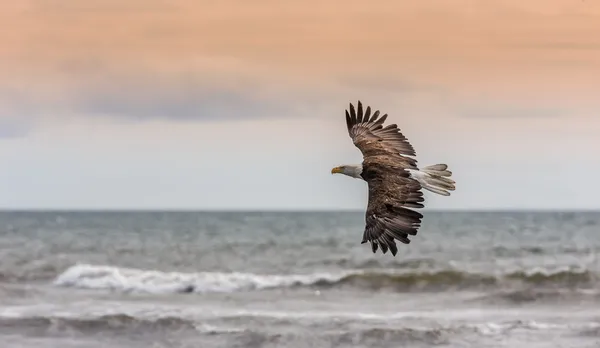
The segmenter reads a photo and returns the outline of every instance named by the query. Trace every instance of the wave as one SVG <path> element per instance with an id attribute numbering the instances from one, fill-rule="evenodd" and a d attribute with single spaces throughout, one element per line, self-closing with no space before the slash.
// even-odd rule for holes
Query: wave
<path id="1" fill-rule="evenodd" d="M 43 316 L 19 317 L 0 317 L 0 326 L 4 329 L 10 329 L 27 328 L 31 330 L 52 330 L 53 332 L 70 330 L 74 329 L 81 332 L 96 332 L 126 329 L 129 331 L 136 329 L 141 331 L 166 330 L 197 330 L 198 326 L 193 321 L 177 317 L 165 317 L 153 319 L 149 319 L 141 318 L 124 314 L 111 314 L 87 318 L 79 317 Z"/>
<path id="2" fill-rule="evenodd" d="M 593 288 L 597 280 L 596 274 L 585 270 L 560 270 L 551 272 L 540 270 L 514 272 L 498 276 L 451 270 L 434 271 L 428 272 L 415 270 L 400 273 L 357 270 L 338 273 L 325 273 L 286 275 L 262 275 L 250 273 L 234 273 L 212 272 L 188 273 L 149 271 L 109 266 L 99 266 L 84 264 L 77 264 L 66 270 L 53 281 L 56 286 L 90 289 L 104 289 L 116 291 L 139 293 L 202 293 L 248 291 L 282 288 L 306 287 L 318 289 L 343 288 L 352 288 L 366 290 L 386 290 L 399 292 L 422 291 L 445 291 L 471 289 L 524 288 L 564 288 L 568 289 Z"/>
<path id="3" fill-rule="evenodd" d="M 536 302 L 546 303 L 569 302 L 576 302 L 580 304 L 586 302 L 594 305 L 600 298 L 600 292 L 592 289 L 587 290 L 579 289 L 530 289 L 502 290 L 483 295 L 473 300 L 473 302 L 482 302 L 488 304 L 515 304 L 519 305 Z"/>
<path id="4" fill-rule="evenodd" d="M 353 286 L 372 290 L 387 289 L 392 289 L 396 291 L 442 291 L 472 289 L 486 289 L 499 287 L 517 287 L 521 286 L 536 287 L 552 287 L 567 288 L 590 287 L 594 285 L 596 276 L 590 271 L 583 271 L 562 270 L 551 272 L 536 270 L 528 272 L 520 271 L 497 276 L 453 270 L 443 270 L 430 272 L 409 272 L 396 274 L 386 273 L 357 273 L 347 275 L 334 282 L 321 281 L 315 285 L 328 286 Z"/>
<path id="5" fill-rule="evenodd" d="M 353 271 L 360 270 L 371 271 L 375 270 L 390 271 L 426 271 L 452 269 L 458 264 L 452 260 L 460 262 L 465 259 L 443 254 L 448 250 L 430 250 L 424 255 L 408 255 L 404 258 L 373 258 L 366 255 L 354 257 L 348 254 L 328 254 L 323 257 L 305 258 L 298 259 L 295 264 L 300 269 L 336 269 L 340 271 Z M 33 259 L 24 254 L 15 256 L 8 255 L 6 261 L 0 267 L 0 283 L 46 282 L 54 279 L 77 260 L 70 257 L 49 257 L 52 255 L 41 255 Z M 560 246 L 553 248 L 545 248 L 534 246 L 508 247 L 498 246 L 485 250 L 477 250 L 477 260 L 486 263 L 489 257 L 511 259 L 518 258 L 528 263 L 532 261 L 541 263 L 544 255 L 578 255 L 585 257 L 582 262 L 593 264 L 595 255 L 600 251 L 600 247 L 587 245 L 578 247 L 570 246 Z M 131 261 L 132 256 L 137 250 L 122 247 L 114 250 L 116 252 L 127 251 L 127 260 Z M 164 266 L 167 267 L 169 262 L 175 267 L 179 265 L 171 258 L 166 256 Z M 429 253 L 433 251 L 442 253 L 433 258 Z M 265 268 L 265 262 L 258 260 L 257 265 Z M 88 251 L 82 249 L 75 252 L 84 253 Z M 479 259 L 481 252 L 485 255 L 484 259 Z M 67 250 L 67 254 L 71 254 L 74 250 Z M 572 260 L 573 256 L 568 256 L 567 260 Z"/>
<path id="6" fill-rule="evenodd" d="M 226 342 L 232 346 L 261 347 L 265 345 L 288 346 L 300 346 L 308 340 L 318 346 L 378 345 L 382 343 L 400 345 L 447 345 L 456 340 L 476 339 L 485 337 L 504 338 L 513 330 L 524 330 L 543 333 L 567 329 L 574 330 L 582 335 L 597 337 L 599 324 L 595 323 L 576 324 L 552 323 L 537 321 L 516 320 L 495 322 L 442 324 L 434 322 L 426 323 L 390 323 L 388 319 L 377 322 L 361 321 L 359 326 L 354 320 L 333 320 L 301 322 L 297 321 L 276 321 L 277 325 L 266 325 L 271 319 L 261 317 L 238 323 L 234 326 L 221 324 L 219 317 L 208 322 L 174 316 L 161 317 L 152 319 L 124 314 L 112 314 L 93 317 L 37 316 L 20 317 L 0 316 L 0 332 L 20 333 L 26 336 L 37 336 L 49 333 L 55 336 L 64 333 L 71 338 L 78 335 L 91 336 L 99 333 L 104 337 L 125 332 L 129 335 L 134 334 L 138 337 L 148 335 L 156 335 L 162 339 L 166 333 L 175 333 L 178 342 L 189 342 L 193 347 L 201 343 L 206 344 L 206 337 L 216 338 L 221 346 Z M 292 326 L 301 330 L 281 330 L 287 326 Z M 316 324 L 321 330 L 313 330 Z"/>
<path id="7" fill-rule="evenodd" d="M 388 260 L 384 261 L 373 259 L 359 261 L 348 258 L 342 258 L 338 259 L 330 259 L 310 261 L 305 264 L 307 266 L 337 266 L 346 269 L 380 269 L 378 268 L 387 269 L 432 269 L 437 266 L 442 266 L 440 262 L 430 258 L 418 258 L 403 260 Z"/>
<path id="8" fill-rule="evenodd" d="M 166 333 L 176 333 L 176 341 L 193 343 L 192 346 L 206 344 L 207 336 L 212 337 L 222 345 L 226 342 L 234 346 L 255 347 L 272 346 L 304 346 L 307 339 L 316 345 L 341 346 L 361 344 L 368 345 L 383 341 L 387 343 L 406 344 L 415 344 L 424 343 L 428 346 L 447 343 L 454 336 L 472 334 L 489 335 L 485 328 L 469 327 L 465 326 L 445 328 L 392 328 L 388 327 L 354 328 L 340 327 L 338 322 L 327 322 L 324 326 L 332 326 L 336 329 L 315 332 L 302 330 L 272 330 L 267 324 L 260 327 L 241 323 L 236 327 L 203 324 L 193 320 L 174 317 L 166 317 L 152 320 L 121 314 L 114 314 L 88 318 L 49 316 L 40 316 L 17 318 L 0 318 L 0 332 L 7 331 L 13 334 L 18 332 L 26 336 L 37 336 L 49 333 L 53 335 L 68 334 L 71 338 L 80 335 L 88 337 L 98 334 L 104 337 L 125 332 L 129 335 L 134 334 L 138 337 L 148 335 L 158 335 L 160 341 Z M 298 323 L 284 322 L 277 325 L 297 325 Z M 307 332 L 312 332 L 309 337 Z"/>
<path id="9" fill-rule="evenodd" d="M 185 273 L 173 272 L 147 271 L 135 269 L 106 266 L 99 266 L 84 264 L 78 264 L 69 268 L 54 280 L 54 284 L 58 286 L 94 289 L 106 289 L 130 292 L 165 293 L 182 293 L 229 292 L 303 286 L 309 286 L 323 282 L 333 282 L 338 281 L 344 276 L 326 273 L 301 275 L 263 275 L 234 272 L 230 273 L 216 272 Z"/>
<path id="10" fill-rule="evenodd" d="M 33 262 L 30 264 L 21 265 L 17 266 L 9 262 L 0 269 L 0 282 L 9 283 L 27 281 L 46 280 L 51 279 L 57 275 L 60 270 L 60 265 L 51 264 L 44 261 L 40 261 L 38 262 Z"/>
<path id="11" fill-rule="evenodd" d="M 516 321 L 494 322 L 475 324 L 460 324 L 447 327 L 427 328 L 399 328 L 383 327 L 348 331 L 340 334 L 336 334 L 331 341 L 339 345 L 343 346 L 350 342 L 368 346 L 381 342 L 389 342 L 409 344 L 415 344 L 424 343 L 428 346 L 446 345 L 450 345 L 455 337 L 461 337 L 461 341 L 467 337 L 472 336 L 505 337 L 508 332 L 521 329 L 533 331 L 540 331 L 561 329 L 568 326 L 558 325 L 547 323 L 532 321 L 514 320 Z"/>

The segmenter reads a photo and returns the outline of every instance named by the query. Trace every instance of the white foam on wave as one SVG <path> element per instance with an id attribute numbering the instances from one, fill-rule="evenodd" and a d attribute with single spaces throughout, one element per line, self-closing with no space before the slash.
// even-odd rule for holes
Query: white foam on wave
<path id="1" fill-rule="evenodd" d="M 440 281 L 436 277 L 438 272 L 410 272 L 393 270 L 373 272 L 366 270 L 349 270 L 332 273 L 292 274 L 282 275 L 245 273 L 241 272 L 199 272 L 195 273 L 165 272 L 154 270 L 144 270 L 102 265 L 77 264 L 67 269 L 54 280 L 54 284 L 58 286 L 92 289 L 104 289 L 128 292 L 155 293 L 171 293 L 194 292 L 198 293 L 215 292 L 229 292 L 278 288 L 331 284 L 342 281 L 348 276 L 369 274 L 377 276 L 398 276 L 409 275 L 407 279 L 398 281 L 410 287 L 410 281 L 418 283 L 419 279 L 425 282 L 433 282 Z M 528 275 L 547 274 L 551 276 L 553 272 L 542 273 L 541 269 L 520 271 Z M 518 276 L 520 274 L 507 274 L 508 278 Z M 366 277 L 362 282 L 376 281 Z M 351 282 L 355 279 L 347 278 Z M 450 287 L 457 284 L 449 284 Z"/>
<path id="2" fill-rule="evenodd" d="M 129 292 L 154 293 L 164 293 L 195 292 L 199 293 L 214 292 L 228 292 L 286 287 L 297 285 L 310 285 L 322 281 L 335 282 L 344 277 L 347 273 L 333 274 L 326 273 L 318 274 L 294 275 L 264 275 L 235 272 L 230 273 L 216 272 L 183 273 L 177 272 L 165 272 L 108 266 L 83 264 L 77 264 L 67 269 L 54 280 L 54 285 L 66 287 L 71 287 L 91 289 L 105 289 Z"/>

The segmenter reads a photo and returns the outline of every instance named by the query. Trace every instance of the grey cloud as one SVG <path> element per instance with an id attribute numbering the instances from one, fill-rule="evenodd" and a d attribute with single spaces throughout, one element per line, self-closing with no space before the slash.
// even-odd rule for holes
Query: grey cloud
<path id="1" fill-rule="evenodd" d="M 210 120 L 256 118 L 260 118 L 284 114 L 288 111 L 283 104 L 272 100 L 262 100 L 239 91 L 233 91 L 216 88 L 197 86 L 186 87 L 184 84 L 169 87 L 164 89 L 159 88 L 136 86 L 129 90 L 121 86 L 109 87 L 103 90 L 90 90 L 78 93 L 74 99 L 74 111 L 86 114 L 117 115 L 142 120 L 156 118 Z"/>
<path id="2" fill-rule="evenodd" d="M 47 113 L 58 114 L 65 113 L 93 117 L 115 117 L 138 121 L 157 119 L 212 121 L 227 119 L 275 118 L 288 117 L 317 110 L 327 98 L 327 92 L 322 93 L 314 90 L 295 88 L 285 82 L 272 80 L 264 76 L 222 71 L 212 71 L 208 67 L 167 72 L 159 69 L 145 68 L 117 67 L 95 59 L 61 61 L 54 66 L 55 74 L 51 85 L 26 84 L 20 89 L 14 87 L 0 89 L 0 106 L 7 110 L 7 115 L 34 118 Z"/>
<path id="3" fill-rule="evenodd" d="M 466 95 L 448 90 L 443 93 L 438 94 L 437 104 L 457 117 L 475 119 L 544 119 L 562 117 L 573 111 L 564 101 L 558 101 L 550 100 L 546 101 L 536 100 L 522 101 L 506 95 L 500 95 L 496 97 L 475 95 Z"/>
<path id="4" fill-rule="evenodd" d="M 318 86 L 303 87 L 275 77 L 277 73 L 256 70 L 242 62 L 203 61 L 201 65 L 184 68 L 174 67 L 135 67 L 108 63 L 100 59 L 81 59 L 64 60 L 55 64 L 50 84 L 25 83 L 20 87 L 0 88 L 0 108 L 5 110 L 4 114 L 13 117 L 34 118 L 49 114 L 57 116 L 64 114 L 92 117 L 109 117 L 137 121 L 157 119 L 209 121 L 308 116 L 316 117 L 335 114 L 348 103 L 359 99 L 369 103 L 384 103 L 392 97 L 405 109 L 435 104 L 463 117 L 476 118 L 507 118 L 556 117 L 563 114 L 565 110 L 546 105 L 537 106 L 503 103 L 498 100 L 465 100 L 465 96 L 457 95 L 442 86 L 430 86 L 395 78 L 368 78 L 358 75 L 337 79 L 332 85 L 322 84 Z"/>
<path id="5" fill-rule="evenodd" d="M 0 139 L 15 138 L 24 137 L 29 133 L 31 126 L 26 122 L 13 119 L 4 119 L 0 118 Z"/>
<path id="6" fill-rule="evenodd" d="M 293 115 L 305 104 L 315 102 L 316 96 L 307 90 L 299 90 L 260 78 L 250 78 L 222 75 L 217 76 L 207 71 L 192 71 L 166 75 L 154 74 L 150 71 L 136 74 L 111 74 L 109 79 L 97 79 L 93 82 L 79 82 L 72 95 L 73 112 L 92 115 L 114 115 L 141 120 L 156 118 L 199 120 L 245 119 L 254 118 L 279 118 Z"/>
<path id="7" fill-rule="evenodd" d="M 470 118 L 510 118 L 514 119 L 523 118 L 531 119 L 532 118 L 550 118 L 559 117 L 565 114 L 564 110 L 560 108 L 541 106 L 538 107 L 532 106 L 506 105 L 492 104 L 491 105 L 481 106 L 476 106 L 464 107 L 460 112 L 460 116 Z"/>
<path id="8" fill-rule="evenodd" d="M 2 137 L 21 135 L 27 132 L 31 120 L 37 116 L 46 112 L 52 108 L 49 104 L 42 100 L 41 96 L 29 89 L 14 87 L 4 87 L 0 86 L 0 132 Z"/>

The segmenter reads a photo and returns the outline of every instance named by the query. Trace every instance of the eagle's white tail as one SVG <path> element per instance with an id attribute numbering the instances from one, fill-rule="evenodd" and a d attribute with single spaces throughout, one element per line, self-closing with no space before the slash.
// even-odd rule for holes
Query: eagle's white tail
<path id="1" fill-rule="evenodd" d="M 446 169 L 449 167 L 445 164 L 436 164 L 434 165 L 427 166 L 418 170 L 410 169 L 409 170 L 411 177 L 419 182 L 423 188 L 434 193 L 445 196 L 449 196 L 451 191 L 455 191 L 455 180 L 450 179 L 452 172 Z"/>

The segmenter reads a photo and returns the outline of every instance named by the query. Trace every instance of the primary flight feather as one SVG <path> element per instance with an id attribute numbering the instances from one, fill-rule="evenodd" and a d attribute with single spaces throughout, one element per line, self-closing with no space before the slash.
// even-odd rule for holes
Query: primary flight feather
<path id="1" fill-rule="evenodd" d="M 383 126 L 388 114 L 381 116 L 378 110 L 372 113 L 369 105 L 363 110 L 362 102 L 358 101 L 356 108 L 351 103 L 346 113 L 346 121 L 348 132 L 354 144 L 363 154 L 363 162 L 359 165 L 345 165 L 332 168 L 332 174 L 338 173 L 366 181 L 368 185 L 368 203 L 366 211 L 366 224 L 361 243 L 370 242 L 373 253 L 380 249 L 385 254 L 388 250 L 395 256 L 398 250 L 395 240 L 407 244 L 411 243 L 409 237 L 417 234 L 423 215 L 412 209 L 425 207 L 422 188 L 440 195 L 449 196 L 451 191 L 455 191 L 455 182 L 450 178 L 452 174 L 446 164 L 437 164 L 421 168 L 417 167 L 416 153 L 413 147 L 395 124 Z"/>

